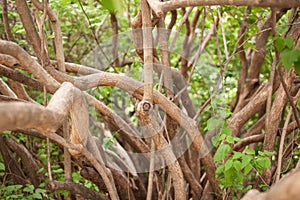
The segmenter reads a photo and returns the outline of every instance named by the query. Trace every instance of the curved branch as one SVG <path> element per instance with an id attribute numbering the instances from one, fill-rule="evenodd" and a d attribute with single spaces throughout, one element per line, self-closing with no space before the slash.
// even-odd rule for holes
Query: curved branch
<path id="1" fill-rule="evenodd" d="M 38 130 L 46 132 L 54 132 L 63 124 L 61 124 L 67 116 L 69 111 L 73 96 L 73 89 L 75 88 L 70 87 L 70 84 L 65 83 L 54 95 L 47 108 L 44 107 L 38 104 L 33 104 L 20 102 L 0 103 L 0 110 L 1 116 L 6 116 L 1 118 L 0 123 L 0 132 L 7 130 L 23 129 L 30 128 L 35 128 Z M 11 109 L 7 109 L 8 106 Z"/>
<path id="2" fill-rule="evenodd" d="M 233 6 L 241 6 L 262 7 L 270 7 L 287 8 L 298 7 L 300 6 L 300 2 L 297 0 L 288 0 L 290 1 L 282 0 L 251 0 L 253 1 L 245 0 L 221 0 L 223 1 L 217 0 L 174 0 L 162 2 L 158 0 L 148 0 L 148 2 L 151 7 L 155 12 L 157 16 L 162 17 L 163 13 L 174 10 L 180 8 L 191 6 L 212 6 L 217 5 L 222 6 L 226 5 Z"/>
<path id="3" fill-rule="evenodd" d="M 39 81 L 43 83 L 50 92 L 53 93 L 59 88 L 60 84 L 47 73 L 30 55 L 24 50 L 19 46 L 16 43 L 3 40 L 0 40 L 0 53 L 9 55 L 15 57 L 19 62 L 19 64 L 23 66 L 26 70 L 34 75 Z"/>
<path id="4" fill-rule="evenodd" d="M 47 186 L 51 191 L 64 190 L 70 191 L 72 195 L 73 194 L 78 194 L 85 199 L 94 199 L 105 200 L 109 200 L 109 198 L 103 194 L 100 194 L 82 185 L 72 182 L 67 182 L 51 181 Z"/>
<path id="5" fill-rule="evenodd" d="M 8 78 L 18 82 L 34 88 L 35 89 L 42 91 L 43 91 L 43 86 L 40 82 L 35 79 L 29 77 L 15 70 L 13 70 L 5 66 L 0 64 L 0 74 Z"/>
<path id="6" fill-rule="evenodd" d="M 238 151 L 244 147 L 250 144 L 260 142 L 264 140 L 264 134 L 260 134 L 258 135 L 252 135 L 248 137 L 241 139 L 243 140 L 239 142 L 234 145 L 232 149 L 235 151 Z"/>

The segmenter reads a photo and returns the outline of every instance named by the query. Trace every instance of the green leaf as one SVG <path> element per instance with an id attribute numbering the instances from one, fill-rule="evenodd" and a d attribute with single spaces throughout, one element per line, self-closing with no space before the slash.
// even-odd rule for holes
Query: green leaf
<path id="1" fill-rule="evenodd" d="M 251 155 L 255 155 L 255 150 L 247 148 L 245 151 L 246 154 Z"/>
<path id="2" fill-rule="evenodd" d="M 8 192 L 12 192 L 17 191 L 22 188 L 22 185 L 11 185 L 4 188 L 4 190 Z"/>
<path id="3" fill-rule="evenodd" d="M 284 49 L 285 43 L 284 39 L 280 37 L 276 37 L 275 41 L 275 45 L 278 51 L 280 51 L 280 52 Z"/>
<path id="4" fill-rule="evenodd" d="M 274 152 L 265 151 L 261 152 L 263 151 L 258 151 L 258 155 L 262 156 L 266 156 L 269 157 L 274 155 Z"/>
<path id="5" fill-rule="evenodd" d="M 269 185 L 261 184 L 259 186 L 263 192 L 267 191 L 269 189 Z"/>
<path id="6" fill-rule="evenodd" d="M 250 162 L 251 164 L 252 157 L 248 155 L 246 155 L 242 157 L 242 163 L 241 167 L 242 169 L 248 165 Z"/>
<path id="7" fill-rule="evenodd" d="M 43 199 L 42 195 L 39 193 L 35 193 L 29 196 L 32 198 L 35 199 Z"/>
<path id="8" fill-rule="evenodd" d="M 237 171 L 239 172 L 242 168 L 242 163 L 240 161 L 236 160 L 233 162 L 233 166 L 236 170 Z"/>
<path id="9" fill-rule="evenodd" d="M 226 183 L 229 187 L 232 186 L 235 178 L 235 170 L 232 168 L 230 168 L 230 169 L 224 172 L 225 177 L 225 181 Z"/>
<path id="10" fill-rule="evenodd" d="M 253 186 L 251 185 L 246 186 L 243 190 L 244 192 L 245 190 L 245 193 L 253 188 Z"/>
<path id="11" fill-rule="evenodd" d="M 36 193 L 44 193 L 48 191 L 46 190 L 41 188 L 37 188 L 35 192 Z"/>
<path id="12" fill-rule="evenodd" d="M 234 137 L 233 137 L 230 135 L 226 137 L 226 141 L 231 144 L 234 144 Z"/>
<path id="13" fill-rule="evenodd" d="M 33 185 L 29 185 L 27 186 L 22 190 L 25 192 L 33 193 L 34 187 Z"/>
<path id="14" fill-rule="evenodd" d="M 68 2 L 69 3 L 71 2 L 68 0 L 60 0 L 60 4 L 64 7 L 67 6 Z"/>
<path id="15" fill-rule="evenodd" d="M 225 135 L 230 136 L 232 135 L 232 133 L 230 129 L 227 124 L 228 123 L 225 123 L 221 130 L 221 133 Z"/>
<path id="16" fill-rule="evenodd" d="M 300 62 L 298 58 L 298 61 L 294 63 L 295 70 L 297 73 L 299 77 L 300 74 Z"/>
<path id="17" fill-rule="evenodd" d="M 216 147 L 220 144 L 219 137 L 220 136 L 216 136 L 212 137 L 212 140 L 211 140 L 214 147 Z"/>
<path id="18" fill-rule="evenodd" d="M 243 156 L 245 155 L 243 153 L 234 151 L 233 153 L 234 155 L 233 154 L 233 159 L 238 159 L 242 157 Z"/>
<path id="19" fill-rule="evenodd" d="M 294 63 L 295 62 L 299 59 L 300 55 L 300 50 L 294 49 L 296 50 L 292 50 L 284 51 L 281 53 L 281 61 L 280 61 L 286 69 L 287 71 L 291 68 Z"/>
<path id="20" fill-rule="evenodd" d="M 257 158 L 255 162 L 256 162 L 257 166 L 263 169 L 270 168 L 271 164 L 271 162 L 269 158 L 267 157 L 260 157 L 258 158 Z"/>
<path id="21" fill-rule="evenodd" d="M 294 45 L 294 41 L 291 37 L 287 37 L 286 39 L 285 37 L 285 42 L 288 48 L 291 49 L 292 49 Z"/>
<path id="22" fill-rule="evenodd" d="M 253 168 L 252 164 L 250 162 L 249 164 L 245 166 L 244 171 L 244 175 L 247 175 Z"/>
<path id="23" fill-rule="evenodd" d="M 233 165 L 233 159 L 228 159 L 225 164 L 225 171 L 229 170 Z"/>
<path id="24" fill-rule="evenodd" d="M 237 142 L 241 142 L 242 140 L 242 139 L 238 137 L 234 137 L 234 141 Z"/>
<path id="25" fill-rule="evenodd" d="M 221 134 L 219 137 L 219 141 L 223 141 L 226 137 L 226 135 L 225 134 Z"/>
<path id="26" fill-rule="evenodd" d="M 219 148 L 217 152 L 214 157 L 214 160 L 217 162 L 222 160 L 226 157 L 227 153 L 229 153 L 231 150 L 230 146 L 227 144 L 222 144 Z"/>
<path id="27" fill-rule="evenodd" d="M 4 170 L 3 171 L 5 170 L 5 165 L 2 163 L 0 163 L 0 170 Z"/>
<path id="28" fill-rule="evenodd" d="M 57 193 L 60 194 L 64 196 L 68 196 L 69 195 L 69 191 L 63 190 L 57 190 Z"/>
<path id="29" fill-rule="evenodd" d="M 24 199 L 24 195 L 22 194 L 19 194 L 15 195 L 8 195 L 10 196 L 5 199 L 22 199 L 22 196 Z"/>
<path id="30" fill-rule="evenodd" d="M 94 185 L 90 182 L 88 181 L 86 182 L 85 182 L 84 186 L 88 188 L 90 188 Z"/>
<path id="31" fill-rule="evenodd" d="M 222 174 L 224 170 L 225 166 L 226 165 L 219 165 L 221 166 L 217 167 L 216 172 L 217 176 L 219 174 Z"/>
<path id="32" fill-rule="evenodd" d="M 209 120 L 208 118 L 207 125 L 207 131 L 210 131 L 216 129 L 216 128 L 221 126 L 223 123 L 224 122 L 220 120 L 215 118 L 210 118 Z"/>
<path id="33" fill-rule="evenodd" d="M 235 181 L 237 185 L 241 185 L 243 183 L 244 177 L 243 173 L 239 170 L 235 170 Z"/>
<path id="34" fill-rule="evenodd" d="M 57 169 L 56 169 L 52 171 L 54 175 L 55 174 L 63 173 L 65 171 L 61 168 Z"/>
<path id="35" fill-rule="evenodd" d="M 121 4 L 122 2 L 118 0 L 102 0 L 101 2 L 102 6 L 110 12 L 112 13 L 114 12 L 122 9 L 122 5 Z"/>

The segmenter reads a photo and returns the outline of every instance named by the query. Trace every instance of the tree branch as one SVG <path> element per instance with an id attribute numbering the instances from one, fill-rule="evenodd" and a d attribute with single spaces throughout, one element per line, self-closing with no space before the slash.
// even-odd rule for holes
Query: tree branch
<path id="1" fill-rule="evenodd" d="M 143 74 L 145 86 L 144 93 L 143 101 L 148 101 L 151 105 L 153 101 L 153 71 L 153 51 L 152 30 L 152 26 L 150 8 L 147 2 L 147 0 L 141 0 L 142 23 L 143 31 L 143 39 L 144 69 Z"/>
<path id="2" fill-rule="evenodd" d="M 14 57 L 18 59 L 19 63 L 29 72 L 30 72 L 35 76 L 36 76 L 38 80 L 44 84 L 51 93 L 54 93 L 59 87 L 59 83 L 54 79 L 36 62 L 28 53 L 15 43 L 3 40 L 0 40 L 0 53 L 9 55 Z"/>
<path id="3" fill-rule="evenodd" d="M 72 182 L 66 182 L 52 181 L 48 183 L 47 188 L 49 188 L 51 191 L 64 190 L 70 191 L 71 194 L 78 194 L 85 199 L 94 199 L 105 200 L 109 200 L 109 197 L 106 196 L 102 194 L 100 194 L 82 185 Z"/>
<path id="4" fill-rule="evenodd" d="M 233 6 L 241 6 L 262 7 L 270 7 L 287 8 L 298 7 L 300 6 L 300 2 L 297 0 L 288 0 L 290 1 L 282 0 L 255 0 L 251 1 L 247 0 L 225 0 L 221 1 L 217 0 L 209 0 L 211 1 L 203 0 L 173 0 L 162 2 L 158 0 L 148 0 L 148 2 L 152 9 L 155 11 L 156 15 L 160 17 L 166 12 L 180 8 L 191 6 L 212 6 L 217 5 L 222 6 L 226 5 Z"/>

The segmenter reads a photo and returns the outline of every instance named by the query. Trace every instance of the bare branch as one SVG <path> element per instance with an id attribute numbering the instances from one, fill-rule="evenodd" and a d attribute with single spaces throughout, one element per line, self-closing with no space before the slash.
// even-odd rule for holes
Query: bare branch
<path id="1" fill-rule="evenodd" d="M 0 40 L 0 53 L 9 55 L 14 57 L 18 59 L 19 63 L 29 72 L 30 72 L 37 77 L 39 81 L 46 85 L 47 89 L 52 93 L 54 93 L 59 86 L 59 83 L 55 80 L 37 63 L 28 53 L 15 43 L 3 40 Z"/>
<path id="2" fill-rule="evenodd" d="M 9 24 L 7 9 L 7 0 L 3 0 L 2 3 L 2 12 L 3 22 L 5 30 L 6 36 L 9 41 L 14 41 L 14 38 L 11 31 Z"/>
<path id="3" fill-rule="evenodd" d="M 262 134 L 258 135 L 252 135 L 248 137 L 241 139 L 243 140 L 239 142 L 234 145 L 233 148 L 234 151 L 238 151 L 242 149 L 244 147 L 250 144 L 260 142 L 264 140 L 264 135 Z"/>
<path id="4" fill-rule="evenodd" d="M 153 63 L 153 51 L 152 30 L 152 26 L 150 8 L 147 2 L 147 0 L 141 0 L 142 21 L 143 33 L 143 42 L 144 62 L 144 69 L 143 74 L 144 78 L 145 88 L 143 100 L 148 101 L 151 105 L 153 101 L 153 96 L 152 98 L 153 92 Z"/>
<path id="5" fill-rule="evenodd" d="M 288 125 L 292 115 L 292 108 L 291 106 L 289 110 L 284 124 L 282 132 L 280 139 L 278 154 L 278 160 L 276 173 L 275 182 L 278 182 L 280 178 L 282 165 L 283 154 L 283 150 L 285 138 L 287 134 L 287 131 Z"/>
<path id="6" fill-rule="evenodd" d="M 0 93 L 7 96 L 14 98 L 17 98 L 16 94 L 12 91 L 10 87 L 1 79 L 0 80 Z M 1 64 L 0 66 L 1 68 Z"/>
<path id="7" fill-rule="evenodd" d="M 41 40 L 39 36 L 33 21 L 33 19 L 30 13 L 30 11 L 27 4 L 25 0 L 16 0 L 15 3 L 23 25 L 25 29 L 27 37 L 35 52 L 37 57 L 40 58 L 41 58 L 42 53 L 41 52 Z"/>
<path id="8" fill-rule="evenodd" d="M 60 27 L 60 23 L 56 14 L 47 3 L 47 7 L 45 10 L 44 5 L 45 4 L 41 4 L 38 0 L 32 0 L 33 4 L 40 10 L 42 11 L 46 11 L 54 27 L 55 39 L 54 37 L 55 45 L 55 53 L 58 64 L 58 67 L 60 71 L 65 71 L 65 59 L 63 50 L 62 39 L 62 33 Z"/>
<path id="9" fill-rule="evenodd" d="M 51 191 L 64 190 L 70 191 L 71 194 L 75 194 L 78 195 L 78 194 L 85 199 L 95 199 L 104 200 L 108 200 L 110 199 L 106 196 L 102 194 L 100 194 L 92 190 L 87 188 L 82 185 L 72 182 L 65 182 L 51 181 L 47 186 Z"/>
<path id="10" fill-rule="evenodd" d="M 191 6 L 212 6 L 217 5 L 222 6 L 226 5 L 235 6 L 241 6 L 262 7 L 272 7 L 287 8 L 298 7 L 300 6 L 300 2 L 297 0 L 288 0 L 290 1 L 282 0 L 263 0 L 265 1 L 257 0 L 250 1 L 246 0 L 225 0 L 221 1 L 217 0 L 209 0 L 211 1 L 203 0 L 173 0 L 162 2 L 158 0 L 148 0 L 148 2 L 152 9 L 155 11 L 156 15 L 161 17 L 165 12 L 173 10 L 180 8 Z"/>
<path id="11" fill-rule="evenodd" d="M 0 74 L 8 78 L 18 82 L 34 88 L 35 89 L 42 91 L 43 89 L 43 87 L 41 83 L 35 79 L 29 77 L 15 70 L 10 69 L 5 66 L 0 64 Z"/>
<path id="12" fill-rule="evenodd" d="M 288 101 L 287 95 L 282 85 L 281 85 L 278 91 L 272 106 L 270 116 L 269 122 L 265 128 L 266 131 L 263 146 L 263 150 L 269 151 L 273 151 L 275 147 L 276 135 L 278 129 L 282 114 L 282 112 L 285 106 Z M 295 76 L 295 71 L 291 70 L 286 77 L 286 80 L 284 80 L 286 83 L 286 88 L 288 91 L 292 87 L 292 83 Z M 271 171 L 269 170 L 264 170 L 263 177 L 263 178 L 266 183 L 270 183 L 271 179 Z M 285 69 L 281 69 L 279 70 L 283 70 Z"/>

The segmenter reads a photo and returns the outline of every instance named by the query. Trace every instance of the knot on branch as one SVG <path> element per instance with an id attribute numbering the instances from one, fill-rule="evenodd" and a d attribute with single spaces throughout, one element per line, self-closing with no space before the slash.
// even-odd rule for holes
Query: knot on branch
<path id="1" fill-rule="evenodd" d="M 152 107 L 151 103 L 147 101 L 143 101 L 142 107 L 144 112 L 149 112 L 149 111 Z"/>
<path id="2" fill-rule="evenodd" d="M 139 114 L 144 115 L 148 113 L 152 108 L 153 107 L 152 103 L 146 100 L 143 100 L 139 102 L 136 106 L 136 110 L 138 113 Z"/>
<path id="3" fill-rule="evenodd" d="M 136 113 L 138 118 L 145 120 L 149 118 L 149 114 L 153 107 L 153 106 L 150 102 L 146 100 L 143 100 L 137 104 L 136 109 Z"/>

